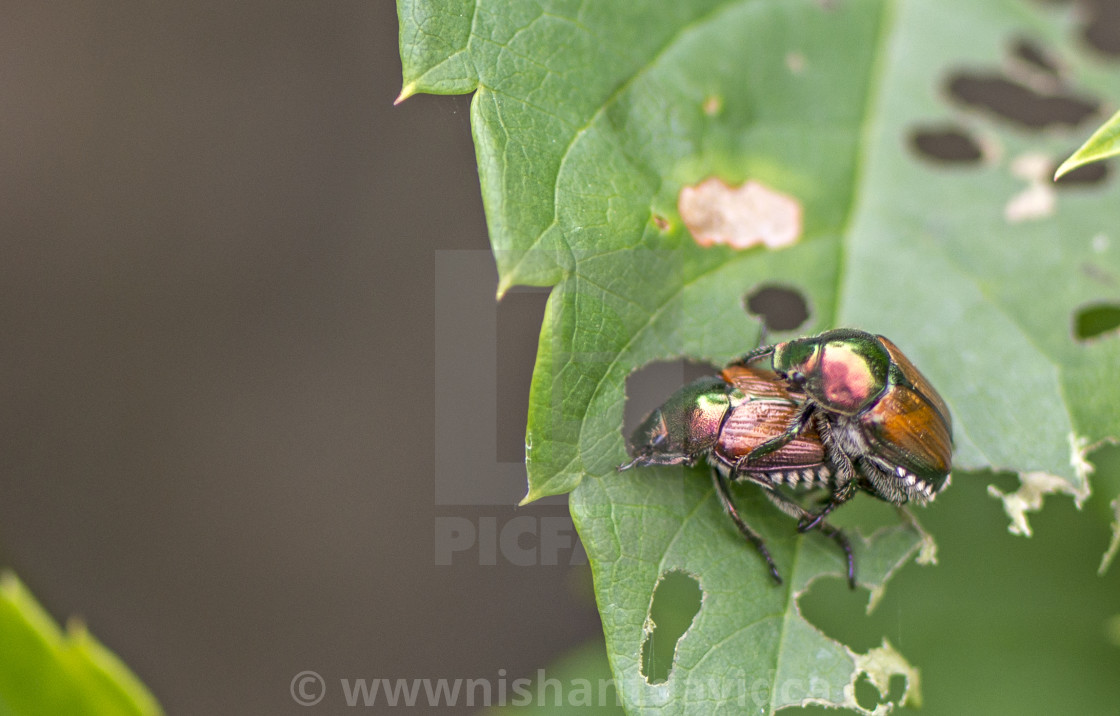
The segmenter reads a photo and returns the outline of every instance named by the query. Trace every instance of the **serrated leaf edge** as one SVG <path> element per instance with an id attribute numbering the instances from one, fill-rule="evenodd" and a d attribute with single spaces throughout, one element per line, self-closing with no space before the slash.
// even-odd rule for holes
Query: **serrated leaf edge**
<path id="1" fill-rule="evenodd" d="M 1065 494 L 1073 497 L 1075 505 L 1079 510 L 1090 494 L 1089 475 L 1095 470 L 1086 457 L 1089 450 L 1088 440 L 1071 433 L 1070 437 L 1071 453 L 1071 464 L 1082 486 L 1079 490 L 1063 478 L 1043 472 L 1027 472 L 1019 474 L 1020 488 L 1012 493 L 1004 493 L 994 485 L 988 485 L 988 494 L 993 497 L 1002 500 L 1005 511 L 1010 520 L 1009 531 L 1013 534 L 1029 537 L 1033 535 L 1026 513 L 1041 511 L 1046 495 Z"/>
<path id="2" fill-rule="evenodd" d="M 845 689 L 845 696 L 852 702 L 845 705 L 876 716 L 889 713 L 894 705 L 891 701 L 877 705 L 871 712 L 859 706 L 855 699 L 855 684 L 861 674 L 866 674 L 871 683 L 878 691 L 881 697 L 885 697 L 889 694 L 890 680 L 893 675 L 900 674 L 906 679 L 906 687 L 900 700 L 900 705 L 918 709 L 922 705 L 920 671 L 912 665 L 884 638 L 881 646 L 872 649 L 863 655 L 852 653 L 856 668 L 853 679 L 849 687 Z"/>
<path id="3" fill-rule="evenodd" d="M 790 590 L 790 605 L 783 620 L 783 636 L 786 623 L 791 616 L 800 619 L 825 639 L 840 646 L 851 659 L 853 666 L 851 681 L 844 688 L 844 702 L 839 702 L 810 697 L 801 700 L 800 706 L 816 705 L 851 709 L 869 716 L 885 716 L 897 705 L 892 701 L 880 704 L 870 711 L 860 705 L 855 698 L 855 686 L 861 674 L 866 673 L 882 697 L 889 695 L 889 677 L 897 672 L 905 676 L 907 685 L 898 704 L 921 707 L 920 671 L 911 665 L 889 642 L 885 637 L 881 646 L 861 655 L 840 641 L 825 634 L 801 613 L 799 600 L 815 581 L 823 577 L 842 576 L 839 572 L 826 572 L 812 575 L 800 589 Z M 859 583 L 870 591 L 867 610 L 870 615 L 885 593 L 886 586 L 897 570 L 907 563 L 917 552 L 920 557 L 928 551 L 936 552 L 936 545 L 931 535 L 925 531 L 908 510 L 899 509 L 905 520 L 898 525 L 884 526 L 865 537 L 856 529 L 855 536 L 866 547 L 872 545 L 877 537 L 902 526 L 909 525 L 919 533 L 921 539 L 888 569 L 877 584 Z M 896 670 L 887 672 L 884 667 L 890 664 L 898 665 Z M 777 713 L 771 701 L 770 714 Z"/>

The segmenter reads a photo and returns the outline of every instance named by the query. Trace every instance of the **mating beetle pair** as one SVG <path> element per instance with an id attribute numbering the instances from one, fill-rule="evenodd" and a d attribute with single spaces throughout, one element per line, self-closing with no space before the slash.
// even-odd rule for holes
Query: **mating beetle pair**
<path id="1" fill-rule="evenodd" d="M 748 481 L 758 485 L 779 509 L 798 519 L 801 533 L 817 528 L 837 542 L 847 555 L 849 583 L 855 586 L 854 556 L 847 538 L 823 518 L 861 489 L 894 504 L 930 502 L 948 482 L 952 452 L 951 417 L 946 404 L 916 367 L 887 338 L 853 329 L 837 329 L 815 336 L 757 348 L 731 364 L 717 377 L 703 378 L 679 390 L 640 424 L 630 441 L 633 459 L 618 469 L 650 465 L 694 464 L 704 458 L 713 466 L 713 478 L 722 503 L 740 531 L 762 554 L 776 583 L 782 581 L 761 537 L 741 519 L 732 501 L 727 481 Z M 823 508 L 814 515 L 779 489 L 783 485 L 800 489 L 827 488 L 830 492 Z M 750 366 L 754 361 L 770 355 L 773 372 Z"/>

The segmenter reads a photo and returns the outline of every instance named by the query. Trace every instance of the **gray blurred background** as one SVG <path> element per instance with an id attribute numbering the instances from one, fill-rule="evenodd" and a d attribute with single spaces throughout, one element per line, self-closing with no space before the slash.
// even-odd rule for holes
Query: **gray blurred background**
<path id="1" fill-rule="evenodd" d="M 600 633 L 586 566 L 481 566 L 477 557 L 435 565 L 433 525 L 443 515 L 503 523 L 516 515 L 567 517 L 566 505 L 437 506 L 434 497 L 434 265 L 438 249 L 488 249 L 468 120 L 469 98 L 419 96 L 393 108 L 401 84 L 395 6 L 387 0 L 196 2 L 185 3 L 7 2 L 0 30 L 0 233 L 0 566 L 11 566 L 59 621 L 76 614 L 135 670 L 171 713 L 307 713 L 288 694 L 293 674 L 314 669 L 330 683 L 342 678 L 490 678 L 531 675 L 559 652 Z M 498 313 L 497 459 L 521 461 L 528 386 L 543 304 L 540 292 L 508 295 Z M 342 708 L 342 696 L 329 692 L 318 714 Z M 496 273 L 481 288 L 492 297 Z"/>

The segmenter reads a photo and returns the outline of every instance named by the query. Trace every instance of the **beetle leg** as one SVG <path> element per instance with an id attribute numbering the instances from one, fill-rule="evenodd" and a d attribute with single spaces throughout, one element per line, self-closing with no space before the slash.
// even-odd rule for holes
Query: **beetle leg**
<path id="1" fill-rule="evenodd" d="M 831 423 L 823 412 L 814 413 L 816 427 L 829 462 L 833 464 L 835 477 L 832 491 L 822 510 L 808 519 L 803 519 L 798 526 L 798 532 L 806 532 L 821 526 L 822 520 L 838 506 L 850 499 L 854 495 L 856 483 L 856 470 L 850 458 L 838 445 L 833 433 Z"/>
<path id="2" fill-rule="evenodd" d="M 727 365 L 731 366 L 745 366 L 761 357 L 773 354 L 774 350 L 774 345 L 761 346 L 741 356 Z"/>
<path id="3" fill-rule="evenodd" d="M 832 539 L 838 544 L 845 554 L 847 563 L 847 575 L 850 588 L 856 589 L 854 556 L 850 542 L 841 530 L 826 522 L 821 521 L 819 525 L 820 531 L 826 536 Z M 788 515 L 796 519 L 803 521 L 813 517 L 812 513 L 774 487 L 764 487 L 765 494 L 776 506 Z"/>
<path id="4" fill-rule="evenodd" d="M 844 487 L 836 489 L 828 498 L 823 508 L 816 515 L 809 514 L 806 519 L 810 517 L 809 521 L 802 520 L 798 525 L 798 531 L 804 533 L 819 527 L 823 527 L 823 522 L 824 518 L 839 506 L 848 501 L 855 493 L 854 482 L 848 482 Z"/>
<path id="5" fill-rule="evenodd" d="M 719 496 L 724 508 L 735 523 L 740 532 L 747 540 L 751 542 L 767 563 L 770 574 L 778 585 L 782 585 L 782 580 L 763 539 L 743 521 L 735 507 L 725 478 L 719 470 L 713 468 L 712 470 L 716 491 Z"/>
<path id="6" fill-rule="evenodd" d="M 835 541 L 845 553 L 847 562 L 847 575 L 849 586 L 853 590 L 856 588 L 854 556 L 850 542 L 841 530 L 823 521 L 820 525 L 821 532 Z"/>
<path id="7" fill-rule="evenodd" d="M 616 468 L 616 471 L 621 472 L 630 469 L 639 463 L 643 456 L 638 455 L 628 462 L 620 465 Z"/>
<path id="8" fill-rule="evenodd" d="M 825 517 L 835 508 L 836 504 L 830 499 L 820 511 L 814 515 L 810 513 L 805 516 L 798 524 L 797 529 L 798 532 L 805 533 L 821 526 Z"/>
<path id="9" fill-rule="evenodd" d="M 618 466 L 615 471 L 621 472 L 628 470 L 636 466 L 640 467 L 653 466 L 671 466 L 682 465 L 693 466 L 696 462 L 696 458 L 688 455 L 659 455 L 655 453 L 648 452 L 644 453 L 640 453 L 628 462 Z"/>
<path id="10" fill-rule="evenodd" d="M 798 531 L 804 533 L 819 527 L 823 527 L 823 519 L 837 507 L 848 501 L 855 494 L 855 481 L 850 481 L 841 487 L 839 485 L 828 498 L 822 510 L 815 515 L 811 515 L 812 519 L 807 522 L 803 521 L 798 524 Z"/>
<path id="11" fill-rule="evenodd" d="M 738 461 L 737 467 L 741 468 L 747 466 L 761 458 L 782 448 L 803 432 L 814 415 L 812 402 L 805 402 L 798 410 L 787 429 L 780 434 L 758 445 Z"/>
<path id="12" fill-rule="evenodd" d="M 832 429 L 832 424 L 823 412 L 819 412 L 814 415 L 815 425 L 827 458 L 834 468 L 835 478 L 833 492 L 846 492 L 850 485 L 854 484 L 856 476 L 856 470 L 850 458 L 839 446 Z"/>
<path id="13" fill-rule="evenodd" d="M 786 495 L 774 487 L 764 486 L 763 489 L 768 499 L 784 513 L 795 519 L 803 519 L 811 515 L 802 506 Z"/>

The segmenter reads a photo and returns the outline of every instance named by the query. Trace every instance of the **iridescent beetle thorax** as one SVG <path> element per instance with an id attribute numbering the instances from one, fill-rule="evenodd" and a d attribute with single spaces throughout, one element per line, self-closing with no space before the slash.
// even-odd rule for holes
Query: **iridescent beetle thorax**
<path id="1" fill-rule="evenodd" d="M 865 332 L 838 332 L 841 336 L 823 343 L 815 338 L 795 340 L 776 346 L 773 359 L 774 368 L 796 385 L 801 385 L 809 397 L 833 414 L 855 415 L 876 401 L 886 389 L 891 358 L 885 347 Z"/>

